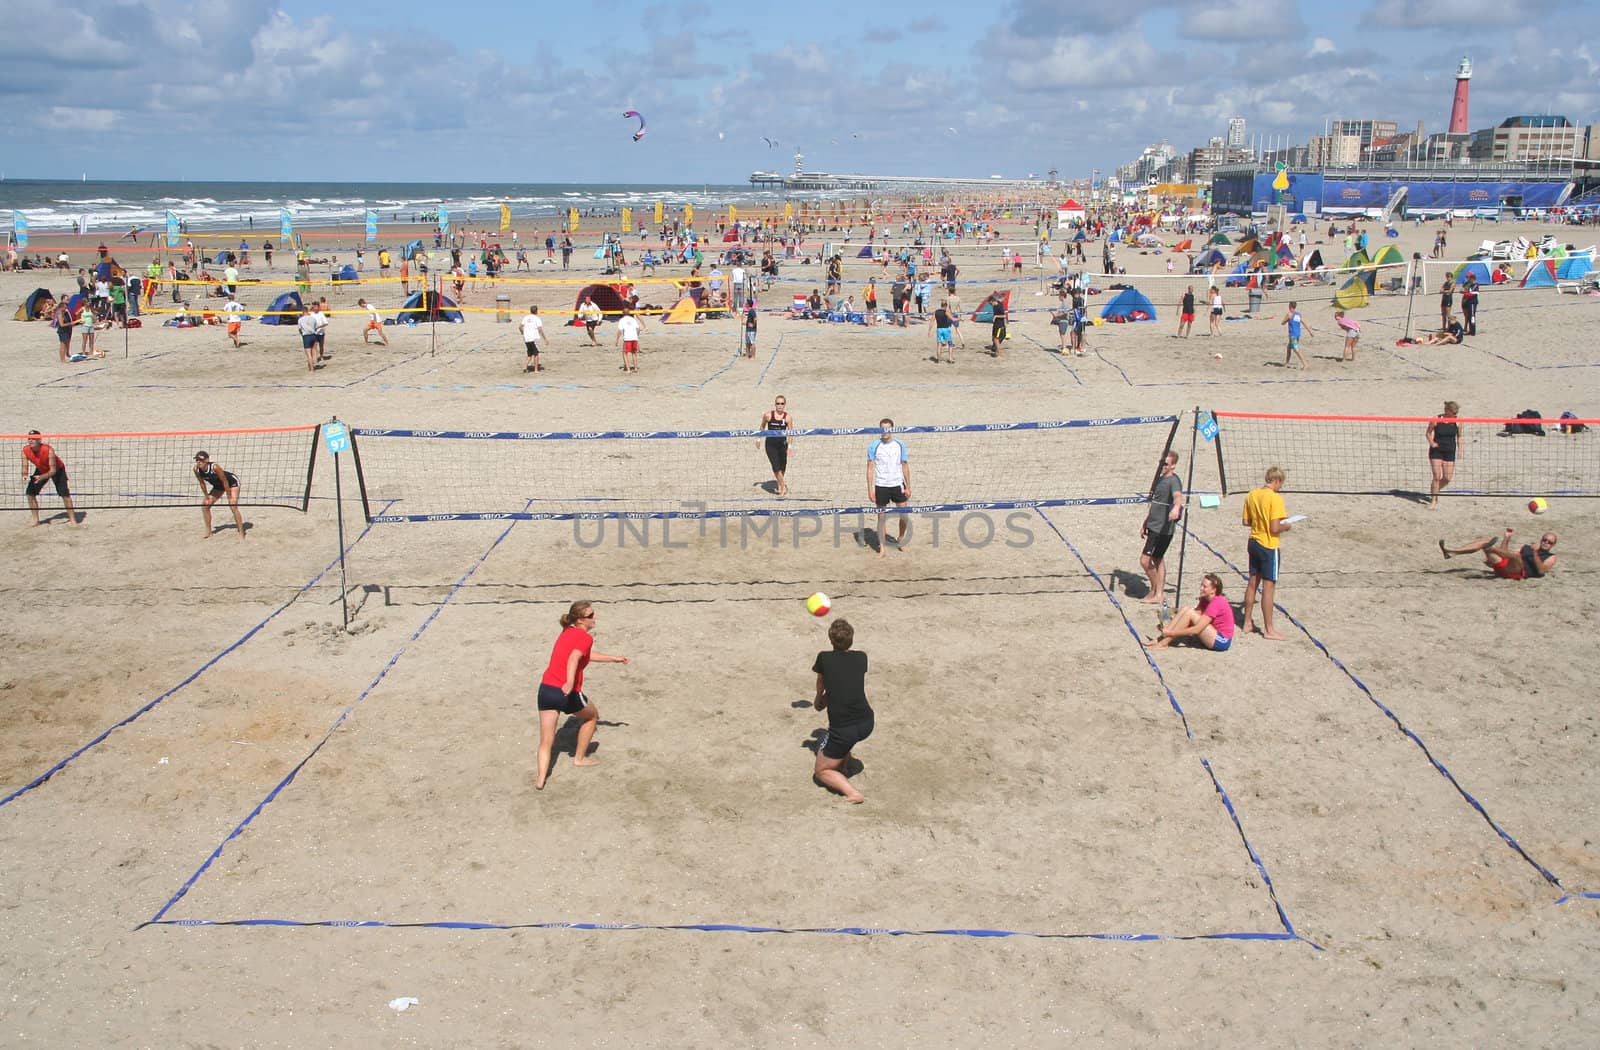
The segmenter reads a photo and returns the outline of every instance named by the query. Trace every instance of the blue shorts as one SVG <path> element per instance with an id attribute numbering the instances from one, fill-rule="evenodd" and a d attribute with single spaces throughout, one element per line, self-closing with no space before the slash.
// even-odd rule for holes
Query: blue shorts
<path id="1" fill-rule="evenodd" d="M 953 333 L 951 328 L 936 328 L 937 342 L 942 345 L 948 345 L 953 343 Z"/>
<path id="2" fill-rule="evenodd" d="M 1228 651 L 1231 647 L 1232 638 L 1225 638 L 1218 634 L 1215 639 L 1213 644 L 1210 649 L 1215 652 L 1223 652 Z"/>
<path id="3" fill-rule="evenodd" d="M 1268 549 L 1252 538 L 1248 542 L 1249 574 L 1264 581 L 1276 582 L 1279 574 L 1279 549 Z"/>
<path id="4" fill-rule="evenodd" d="M 1300 339 L 1298 336 L 1291 336 L 1288 340 L 1288 344 L 1287 349 L 1290 351 L 1298 351 Z"/>

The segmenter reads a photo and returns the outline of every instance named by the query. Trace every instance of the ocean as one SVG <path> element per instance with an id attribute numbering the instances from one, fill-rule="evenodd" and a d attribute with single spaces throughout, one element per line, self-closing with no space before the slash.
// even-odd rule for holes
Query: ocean
<path id="1" fill-rule="evenodd" d="M 409 222 L 425 213 L 447 208 L 453 225 L 498 221 L 502 203 L 510 206 L 514 219 L 547 219 L 565 215 L 568 208 L 609 213 L 626 206 L 651 210 L 658 199 L 671 208 L 687 203 L 703 209 L 734 202 L 754 206 L 781 204 L 785 199 L 822 200 L 860 196 L 860 192 L 798 192 L 755 188 L 748 185 L 394 183 L 277 182 L 73 181 L 3 179 L 0 183 L 0 227 L 10 227 L 12 211 L 22 211 L 32 232 L 63 231 L 86 219 L 89 232 L 122 233 L 134 224 L 151 230 L 163 226 L 169 209 L 192 230 L 247 226 L 277 230 L 281 208 L 288 208 L 297 227 L 322 227 L 361 224 L 368 208 L 378 210 L 380 222 Z"/>

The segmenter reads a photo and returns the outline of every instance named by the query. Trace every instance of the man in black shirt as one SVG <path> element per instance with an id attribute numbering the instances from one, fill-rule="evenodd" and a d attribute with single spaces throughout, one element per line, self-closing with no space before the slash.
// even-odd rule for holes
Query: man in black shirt
<path id="1" fill-rule="evenodd" d="M 840 795 L 854 805 L 866 799 L 850 782 L 847 776 L 848 763 L 854 746 L 872 734 L 874 727 L 874 713 L 865 696 L 864 679 L 868 666 L 867 653 L 852 650 L 853 628 L 845 619 L 837 619 L 830 625 L 828 634 L 832 650 L 819 653 L 812 667 L 817 676 L 814 709 L 828 711 L 829 727 L 819 744 L 814 767 L 814 780 Z"/>

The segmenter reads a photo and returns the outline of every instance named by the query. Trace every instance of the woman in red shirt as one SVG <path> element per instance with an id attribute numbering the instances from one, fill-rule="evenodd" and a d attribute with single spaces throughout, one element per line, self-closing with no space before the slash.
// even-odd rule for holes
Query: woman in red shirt
<path id="1" fill-rule="evenodd" d="M 556 641 L 538 690 L 539 736 L 534 785 L 538 791 L 544 788 L 552 760 L 552 750 L 561 713 L 575 715 L 579 721 L 573 764 L 577 766 L 597 764 L 587 753 L 597 725 L 598 709 L 582 692 L 584 668 L 591 662 L 629 664 L 629 657 L 601 653 L 593 650 L 594 607 L 591 602 L 574 602 L 560 620 L 563 630 Z"/>

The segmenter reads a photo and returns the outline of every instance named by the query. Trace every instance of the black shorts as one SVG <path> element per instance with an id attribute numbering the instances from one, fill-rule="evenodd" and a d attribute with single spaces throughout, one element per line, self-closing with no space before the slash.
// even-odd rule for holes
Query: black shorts
<path id="1" fill-rule="evenodd" d="M 63 498 L 68 498 L 70 494 L 67 474 L 62 470 L 58 470 L 47 478 L 40 477 L 36 473 L 26 484 L 26 494 L 31 497 L 39 494 L 47 483 L 53 483 L 56 493 Z"/>
<path id="2" fill-rule="evenodd" d="M 882 508 L 891 502 L 897 505 L 905 504 L 908 499 L 903 485 L 888 487 L 874 485 L 874 502 L 877 507 Z"/>
<path id="3" fill-rule="evenodd" d="M 598 321 L 584 321 L 584 325 L 587 331 L 591 334 L 595 331 L 599 323 Z"/>
<path id="4" fill-rule="evenodd" d="M 527 341 L 525 345 L 527 356 L 532 357 L 538 357 L 540 353 L 540 348 L 536 341 Z"/>
<path id="5" fill-rule="evenodd" d="M 1165 554 L 1174 535 L 1174 532 L 1159 533 L 1155 532 L 1147 532 L 1142 553 L 1154 562 L 1161 562 L 1164 558 Z"/>
<path id="6" fill-rule="evenodd" d="M 1247 542 L 1247 549 L 1250 575 L 1268 582 L 1277 582 L 1280 565 L 1280 548 L 1268 549 L 1252 538 Z"/>
<path id="7" fill-rule="evenodd" d="M 73 336 L 73 329 L 71 326 L 57 327 L 58 340 L 63 344 L 70 344 Z"/>
<path id="8" fill-rule="evenodd" d="M 768 438 L 765 443 L 765 453 L 774 472 L 786 472 L 788 459 L 788 444 L 787 439 L 774 439 Z"/>
<path id="9" fill-rule="evenodd" d="M 588 705 L 587 696 L 576 690 L 569 694 L 563 692 L 559 687 L 541 683 L 537 695 L 537 706 L 539 711 L 555 711 L 568 714 L 576 714 Z"/>
<path id="10" fill-rule="evenodd" d="M 223 497 L 228 489 L 235 489 L 239 487 L 239 478 L 230 472 L 224 471 L 225 484 L 214 481 L 209 481 L 211 497 Z"/>
<path id="11" fill-rule="evenodd" d="M 834 760 L 840 760 L 846 758 L 855 746 L 870 736 L 875 728 L 874 718 L 870 715 L 863 720 L 840 726 L 830 726 L 822 744 L 821 753 L 824 757 Z"/>
<path id="12" fill-rule="evenodd" d="M 1428 459 L 1454 463 L 1456 458 L 1455 451 L 1452 449 L 1431 448 Z"/>

